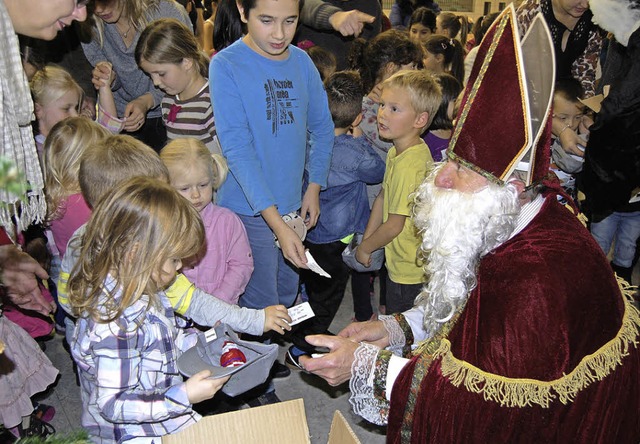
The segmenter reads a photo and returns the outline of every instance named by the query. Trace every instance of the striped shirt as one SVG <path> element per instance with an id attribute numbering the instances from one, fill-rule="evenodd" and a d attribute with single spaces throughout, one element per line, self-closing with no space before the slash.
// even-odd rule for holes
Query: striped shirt
<path id="1" fill-rule="evenodd" d="M 169 140 L 188 137 L 196 138 L 204 143 L 211 153 L 216 153 L 221 154 L 221 150 L 216 133 L 213 110 L 210 97 L 208 82 L 194 97 L 186 100 L 181 100 L 176 96 L 172 96 L 166 95 L 162 100 L 162 118 L 167 130 L 167 136 Z"/>

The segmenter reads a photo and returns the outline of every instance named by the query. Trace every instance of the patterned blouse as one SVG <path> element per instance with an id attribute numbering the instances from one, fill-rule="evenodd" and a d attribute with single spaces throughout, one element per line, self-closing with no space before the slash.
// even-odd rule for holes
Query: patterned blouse
<path id="1" fill-rule="evenodd" d="M 588 9 L 578 22 L 571 33 L 567 47 L 562 53 L 556 54 L 556 60 L 568 56 L 571 51 L 570 45 L 574 42 L 578 45 L 580 40 L 586 40 L 586 47 L 571 64 L 571 76 L 580 81 L 585 93 L 585 97 L 592 97 L 595 93 L 595 86 L 597 71 L 597 67 L 606 32 L 591 22 L 591 13 Z M 565 28 L 556 20 L 549 18 L 553 16 L 551 0 L 526 0 L 517 8 L 517 18 L 520 34 L 524 36 L 537 13 L 543 13 L 546 21 L 552 31 L 552 35 L 557 52 Z M 579 34 L 584 31 L 588 34 L 582 38 Z"/>

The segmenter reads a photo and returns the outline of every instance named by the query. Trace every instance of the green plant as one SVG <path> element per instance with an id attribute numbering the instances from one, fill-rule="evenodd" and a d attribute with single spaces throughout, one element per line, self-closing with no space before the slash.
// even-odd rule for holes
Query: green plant
<path id="1" fill-rule="evenodd" d="M 22 173 L 17 168 L 12 161 L 0 155 L 0 189 L 13 195 L 20 199 L 23 198 L 27 190 L 27 184 Z"/>

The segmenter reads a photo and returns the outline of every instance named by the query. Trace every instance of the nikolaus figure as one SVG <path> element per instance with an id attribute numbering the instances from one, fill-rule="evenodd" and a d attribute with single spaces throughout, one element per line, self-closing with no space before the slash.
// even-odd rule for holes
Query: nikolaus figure
<path id="1" fill-rule="evenodd" d="M 387 424 L 387 443 L 577 442 L 582 443 L 639 442 L 640 428 L 636 413 L 640 410 L 640 355 L 637 346 L 640 335 L 640 314 L 631 302 L 629 287 L 614 277 L 600 248 L 575 215 L 557 202 L 553 184 L 544 181 L 549 166 L 550 112 L 553 78 L 553 51 L 543 17 L 537 18 L 520 45 L 511 5 L 496 21 L 483 40 L 464 98 L 444 164 L 440 164 L 419 188 L 413 220 L 422 235 L 428 281 L 411 310 L 374 322 L 350 324 L 337 337 L 308 336 L 309 344 L 328 347 L 331 352 L 320 358 L 300 359 L 301 366 L 335 385 L 350 379 L 351 403 L 357 413 L 374 423 Z"/>

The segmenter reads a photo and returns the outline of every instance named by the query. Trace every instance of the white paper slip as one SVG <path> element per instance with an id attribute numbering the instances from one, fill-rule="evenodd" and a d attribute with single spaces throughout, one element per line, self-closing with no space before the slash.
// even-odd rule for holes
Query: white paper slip
<path id="1" fill-rule="evenodd" d="M 331 277 L 325 270 L 320 267 L 311 254 L 307 249 L 305 253 L 307 260 L 307 265 L 310 270 L 322 276 L 327 278 L 331 278 Z"/>
<path id="2" fill-rule="evenodd" d="M 315 314 L 310 306 L 309 302 L 305 302 L 294 306 L 288 309 L 288 313 L 292 320 L 290 324 L 292 326 L 297 324 L 305 320 L 315 316 Z"/>

